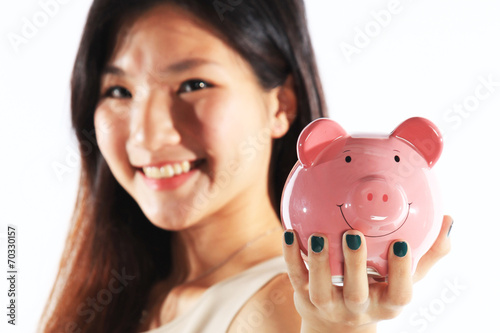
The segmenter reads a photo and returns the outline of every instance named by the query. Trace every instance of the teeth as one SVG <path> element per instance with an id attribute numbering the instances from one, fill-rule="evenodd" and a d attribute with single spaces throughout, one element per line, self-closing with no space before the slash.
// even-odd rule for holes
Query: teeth
<path id="1" fill-rule="evenodd" d="M 174 164 L 173 166 L 173 170 L 175 174 L 175 175 L 179 175 L 184 172 L 183 171 L 183 170 L 180 164 Z"/>
<path id="2" fill-rule="evenodd" d="M 165 166 L 164 166 L 159 169 L 160 171 L 160 176 L 162 177 L 166 177 L 168 178 L 173 176 L 174 174 L 174 170 L 172 166 L 171 165 L 167 165 Z"/>
<path id="3" fill-rule="evenodd" d="M 186 161 L 183 161 L 181 164 L 182 171 L 184 172 L 188 172 L 190 169 L 190 163 Z"/>
<path id="4" fill-rule="evenodd" d="M 142 168 L 145 175 L 149 178 L 159 179 L 164 178 L 170 178 L 174 176 L 189 172 L 191 169 L 191 164 L 187 161 L 182 161 L 184 162 L 165 165 L 159 168 L 155 167 L 144 167 Z"/>

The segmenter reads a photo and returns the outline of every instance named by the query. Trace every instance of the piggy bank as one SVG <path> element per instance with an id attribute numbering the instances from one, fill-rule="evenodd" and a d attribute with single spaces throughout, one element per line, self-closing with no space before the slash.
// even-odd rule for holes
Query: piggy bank
<path id="1" fill-rule="evenodd" d="M 441 134 L 434 124 L 425 118 L 416 117 L 405 120 L 389 135 L 348 135 L 342 127 L 333 120 L 322 118 L 311 122 L 300 134 L 297 145 L 298 160 L 288 177 L 283 191 L 281 203 L 281 218 L 284 228 L 295 230 L 301 250 L 307 255 L 309 236 L 314 233 L 322 233 L 328 237 L 332 284 L 343 284 L 343 263 L 342 238 L 344 232 L 352 228 L 365 234 L 367 250 L 367 272 L 371 277 L 387 278 L 388 271 L 387 260 L 390 244 L 395 240 L 405 240 L 411 249 L 413 275 L 420 259 L 429 249 L 438 236 L 442 222 L 439 195 L 432 169 L 441 154 L 443 145 Z"/>

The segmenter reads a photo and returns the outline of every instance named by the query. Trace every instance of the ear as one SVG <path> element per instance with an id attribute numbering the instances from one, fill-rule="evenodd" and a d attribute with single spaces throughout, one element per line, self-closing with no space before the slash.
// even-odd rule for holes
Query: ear
<path id="1" fill-rule="evenodd" d="M 415 149 L 421 155 L 422 155 L 427 162 L 429 167 L 432 168 L 439 158 L 443 148 L 443 141 L 441 133 L 435 125 L 430 121 L 424 118 L 418 117 L 408 119 L 402 123 L 392 132 L 390 136 L 398 138 L 404 141 Z"/>
<path id="2" fill-rule="evenodd" d="M 294 85 L 294 81 L 291 73 L 287 78 L 284 84 L 274 89 L 277 89 L 276 93 L 277 105 L 274 112 L 271 125 L 271 132 L 272 138 L 279 138 L 283 136 L 287 133 L 297 114 L 297 102 Z"/>
<path id="3" fill-rule="evenodd" d="M 304 128 L 299 137 L 297 145 L 297 152 L 299 160 L 304 167 L 312 166 L 320 152 L 329 144 L 336 140 L 346 136 L 347 134 L 343 128 L 339 124 L 332 120 L 327 118 L 319 118 L 312 122 Z"/>

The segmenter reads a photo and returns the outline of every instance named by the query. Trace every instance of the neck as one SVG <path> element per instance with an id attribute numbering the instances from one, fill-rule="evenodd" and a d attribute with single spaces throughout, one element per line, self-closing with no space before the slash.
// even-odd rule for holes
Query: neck
<path id="1" fill-rule="evenodd" d="M 281 241 L 281 233 L 280 222 L 270 202 L 269 198 L 264 196 L 261 202 L 256 202 L 253 206 L 246 203 L 234 203 L 222 212 L 208 218 L 187 229 L 177 232 L 174 244 L 174 253 L 183 253 L 183 259 L 188 274 L 185 281 L 191 281 L 219 269 L 218 265 L 223 266 L 227 272 L 228 266 L 233 270 L 238 270 L 246 267 L 250 264 L 282 254 Z M 239 265 L 230 264 L 229 260 L 234 263 Z"/>

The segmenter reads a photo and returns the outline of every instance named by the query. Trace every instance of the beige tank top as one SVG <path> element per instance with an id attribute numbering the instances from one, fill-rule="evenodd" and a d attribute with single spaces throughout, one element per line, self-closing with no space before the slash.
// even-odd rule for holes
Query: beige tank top
<path id="1" fill-rule="evenodd" d="M 211 333 L 226 332 L 235 316 L 247 301 L 259 290 L 273 278 L 282 273 L 287 272 L 286 264 L 282 255 L 270 259 L 254 266 L 238 274 L 228 278 L 210 287 L 206 290 L 192 309 L 188 312 L 176 318 L 172 321 L 162 326 L 152 330 L 147 331 L 144 333 L 165 333 L 169 332 L 190 333 Z"/>

